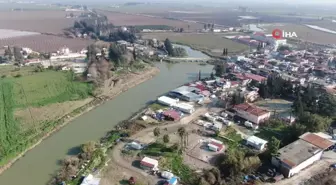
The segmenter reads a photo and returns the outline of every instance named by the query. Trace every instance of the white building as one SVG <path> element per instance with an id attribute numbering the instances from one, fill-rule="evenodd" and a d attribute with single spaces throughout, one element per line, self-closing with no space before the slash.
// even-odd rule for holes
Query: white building
<path id="1" fill-rule="evenodd" d="M 144 170 L 156 170 L 158 168 L 158 164 L 159 164 L 157 160 L 147 157 L 145 157 L 141 160 L 140 165 Z"/>
<path id="2" fill-rule="evenodd" d="M 334 144 L 333 142 L 316 134 L 310 133 L 309 132 L 304 134 L 296 141 L 284 147 L 279 150 L 280 155 L 277 157 L 272 157 L 272 164 L 277 167 L 278 167 L 281 172 L 286 177 L 290 177 L 298 173 L 302 170 L 313 164 L 315 162 L 321 159 L 324 150 L 328 148 Z"/>
<path id="3" fill-rule="evenodd" d="M 251 136 L 246 139 L 246 144 L 253 147 L 254 148 L 260 151 L 264 150 L 266 146 L 267 142 L 267 141 L 255 136 Z"/>
<path id="4" fill-rule="evenodd" d="M 242 103 L 244 104 L 235 105 L 234 108 L 235 112 L 236 110 L 236 115 L 245 119 L 256 124 L 262 123 L 270 118 L 271 114 L 269 111 L 262 109 L 256 106 L 251 105 L 247 103 Z"/>
<path id="5" fill-rule="evenodd" d="M 219 29 L 213 29 L 213 32 L 218 33 L 222 31 Z"/>
<path id="6" fill-rule="evenodd" d="M 157 101 L 158 101 L 158 103 L 169 106 L 173 106 L 179 102 L 179 99 L 174 99 L 166 96 L 162 96 L 160 97 L 159 97 Z"/>

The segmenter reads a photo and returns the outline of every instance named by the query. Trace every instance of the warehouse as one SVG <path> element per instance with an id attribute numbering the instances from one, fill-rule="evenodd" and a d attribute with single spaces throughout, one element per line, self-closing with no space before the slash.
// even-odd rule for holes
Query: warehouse
<path id="1" fill-rule="evenodd" d="M 280 149 L 279 152 L 280 155 L 276 157 L 272 157 L 272 164 L 277 167 L 278 167 L 281 172 L 286 177 L 290 177 L 298 173 L 302 170 L 313 164 L 315 162 L 321 159 L 324 150 L 325 150 L 334 144 L 334 143 L 330 141 L 315 134 L 308 132 L 299 137 L 299 139 L 292 143 Z"/>
<path id="2" fill-rule="evenodd" d="M 203 101 L 204 98 L 201 94 L 200 96 L 201 91 L 200 89 L 193 87 L 186 86 L 182 86 L 169 92 L 169 95 L 186 101 L 192 101 L 194 102 Z"/>

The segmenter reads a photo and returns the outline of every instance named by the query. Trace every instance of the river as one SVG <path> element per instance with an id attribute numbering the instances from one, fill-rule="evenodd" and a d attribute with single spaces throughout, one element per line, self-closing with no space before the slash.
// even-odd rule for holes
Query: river
<path id="1" fill-rule="evenodd" d="M 75 154 L 78 150 L 78 146 L 91 140 L 98 141 L 106 132 L 110 130 L 119 122 L 126 119 L 134 113 L 146 105 L 148 101 L 156 99 L 160 95 L 184 83 L 197 79 L 199 70 L 201 70 L 203 77 L 211 75 L 212 65 L 203 66 L 192 63 L 179 63 L 175 64 L 159 63 L 157 65 L 161 70 L 159 74 L 153 78 L 123 93 L 111 100 L 91 111 L 77 118 L 62 129 L 48 138 L 39 145 L 30 151 L 22 158 L 0 176 L 0 185 L 44 185 L 50 179 L 52 174 L 59 168 L 59 161 L 63 159 L 68 155 Z"/>
<path id="2" fill-rule="evenodd" d="M 173 46 L 178 47 L 184 48 L 185 49 L 188 56 L 189 57 L 194 58 L 198 58 L 209 59 L 211 58 L 207 55 L 199 51 L 193 49 L 188 46 L 176 44 L 173 44 Z"/>

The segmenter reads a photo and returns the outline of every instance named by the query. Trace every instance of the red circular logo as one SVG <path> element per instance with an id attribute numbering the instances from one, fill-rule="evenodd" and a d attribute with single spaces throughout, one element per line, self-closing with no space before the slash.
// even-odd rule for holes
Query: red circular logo
<path id="1" fill-rule="evenodd" d="M 282 37 L 282 30 L 278 29 L 276 29 L 272 31 L 272 36 L 276 39 L 281 39 Z"/>

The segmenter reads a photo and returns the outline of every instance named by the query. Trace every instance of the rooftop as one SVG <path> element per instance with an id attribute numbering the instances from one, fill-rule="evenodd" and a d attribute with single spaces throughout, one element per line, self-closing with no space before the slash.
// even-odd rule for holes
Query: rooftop
<path id="1" fill-rule="evenodd" d="M 242 103 L 244 104 L 239 104 L 234 106 L 235 109 L 247 112 L 253 115 L 258 116 L 259 116 L 269 113 L 269 111 L 265 110 L 253 105 L 251 105 L 247 103 Z"/>
<path id="2" fill-rule="evenodd" d="M 258 144 L 262 145 L 267 143 L 267 141 L 255 136 L 251 136 L 247 138 L 248 141 L 255 144 L 256 145 L 260 145 Z"/>
<path id="3" fill-rule="evenodd" d="M 298 140 L 284 147 L 279 150 L 280 155 L 278 158 L 283 162 L 289 166 L 292 167 L 294 167 L 300 164 L 316 154 L 317 153 L 323 150 L 317 147 L 312 144 L 301 139 Z"/>
<path id="4" fill-rule="evenodd" d="M 328 148 L 334 144 L 334 143 L 329 140 L 312 133 L 308 133 L 310 132 L 304 134 L 299 138 L 314 145 L 317 147 L 318 147 L 324 150 Z"/>

